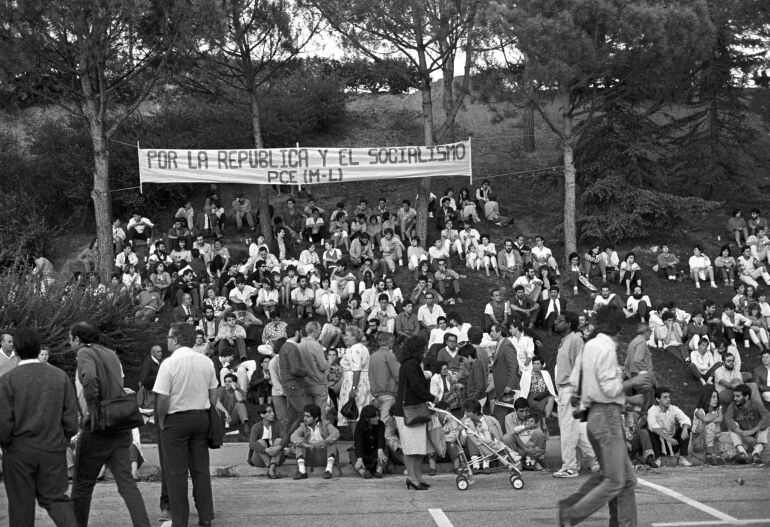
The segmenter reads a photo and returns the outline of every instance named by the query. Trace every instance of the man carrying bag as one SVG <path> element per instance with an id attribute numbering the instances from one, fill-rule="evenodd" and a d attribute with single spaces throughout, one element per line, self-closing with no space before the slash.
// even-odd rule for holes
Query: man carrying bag
<path id="1" fill-rule="evenodd" d="M 87 527 L 93 489 L 102 466 L 107 465 L 128 508 L 133 527 L 149 527 L 150 523 L 142 497 L 131 474 L 129 448 L 132 442 L 131 429 L 125 427 L 130 418 L 114 427 L 111 401 L 129 410 L 126 414 L 131 415 L 131 407 L 124 398 L 122 366 L 115 352 L 96 343 L 99 338 L 98 329 L 86 322 L 80 322 L 72 326 L 69 337 L 70 346 L 77 354 L 77 370 L 75 383 L 81 417 L 72 492 L 72 498 L 79 527 Z"/>

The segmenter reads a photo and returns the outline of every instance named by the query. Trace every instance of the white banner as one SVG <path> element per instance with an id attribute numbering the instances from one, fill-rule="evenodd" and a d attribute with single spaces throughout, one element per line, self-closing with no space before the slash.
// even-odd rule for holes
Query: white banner
<path id="1" fill-rule="evenodd" d="M 471 142 L 467 141 L 431 147 L 413 146 L 367 148 L 301 148 L 209 150 L 138 149 L 140 183 L 222 183 L 306 185 L 357 181 L 444 176 L 471 176 Z"/>

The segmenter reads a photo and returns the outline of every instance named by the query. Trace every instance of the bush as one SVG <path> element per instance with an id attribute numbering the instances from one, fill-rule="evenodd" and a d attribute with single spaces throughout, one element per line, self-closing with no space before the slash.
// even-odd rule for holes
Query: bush
<path id="1" fill-rule="evenodd" d="M 668 191 L 671 177 L 661 162 L 667 153 L 665 142 L 659 140 L 662 131 L 655 123 L 641 118 L 631 110 L 616 109 L 596 121 L 583 132 L 576 149 L 576 166 L 578 170 L 578 186 L 582 189 L 580 215 L 578 219 L 580 238 L 607 239 L 616 242 L 625 239 L 646 237 L 654 231 L 686 224 L 686 215 L 708 212 L 718 207 L 718 203 L 694 197 L 682 197 Z"/>
<path id="2" fill-rule="evenodd" d="M 0 208 L 3 212 L 3 221 L 0 221 L 0 268 L 23 266 L 28 262 L 31 255 L 43 250 L 49 242 L 52 233 L 45 219 L 39 210 L 35 200 L 29 195 L 23 192 L 11 191 L 7 192 L 0 192 Z"/>
<path id="3" fill-rule="evenodd" d="M 76 368 L 76 357 L 68 345 L 69 329 L 74 323 L 85 320 L 97 326 L 101 333 L 101 343 L 117 352 L 123 365 L 126 378 L 126 385 L 136 387 L 140 366 L 152 340 L 159 342 L 160 327 L 134 324 L 133 319 L 134 307 L 129 299 L 111 300 L 104 294 L 96 295 L 82 288 L 70 286 L 63 281 L 58 281 L 42 291 L 37 281 L 22 273 L 7 272 L 0 275 L 0 331 L 4 332 L 23 327 L 37 330 L 40 334 L 43 344 L 51 353 L 50 363 L 61 368 L 72 376 Z"/>

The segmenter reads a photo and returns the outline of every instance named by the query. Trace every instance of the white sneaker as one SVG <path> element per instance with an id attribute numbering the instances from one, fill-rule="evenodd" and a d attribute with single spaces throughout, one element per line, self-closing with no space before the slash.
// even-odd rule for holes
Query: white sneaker
<path id="1" fill-rule="evenodd" d="M 571 469 L 561 469 L 551 475 L 555 478 L 574 478 L 579 476 L 578 472 Z"/>
<path id="2" fill-rule="evenodd" d="M 684 467 L 691 467 L 694 465 L 685 457 L 679 457 L 678 461 L 678 465 Z"/>
<path id="3" fill-rule="evenodd" d="M 700 289 L 700 283 L 698 282 L 696 282 L 695 285 L 696 288 Z"/>
<path id="4" fill-rule="evenodd" d="M 172 527 L 172 522 L 171 520 L 167 520 L 161 524 L 161 527 Z"/>
<path id="5" fill-rule="evenodd" d="M 711 288 L 716 288 L 714 289 L 718 288 L 718 287 L 715 282 L 711 282 Z"/>

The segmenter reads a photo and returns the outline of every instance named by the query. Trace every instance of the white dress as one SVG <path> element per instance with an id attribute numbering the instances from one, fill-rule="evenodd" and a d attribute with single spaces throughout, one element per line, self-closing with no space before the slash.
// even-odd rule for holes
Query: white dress
<path id="1" fill-rule="evenodd" d="M 353 387 L 354 372 L 360 371 L 361 373 L 357 389 L 356 402 L 359 413 L 371 400 L 370 388 L 368 372 L 369 356 L 369 352 L 366 346 L 361 343 L 357 343 L 345 350 L 340 360 L 340 365 L 342 369 L 342 381 L 339 399 L 339 407 L 342 408 L 347 402 Z M 343 426 L 348 424 L 348 419 L 338 413 L 338 425 Z"/>

